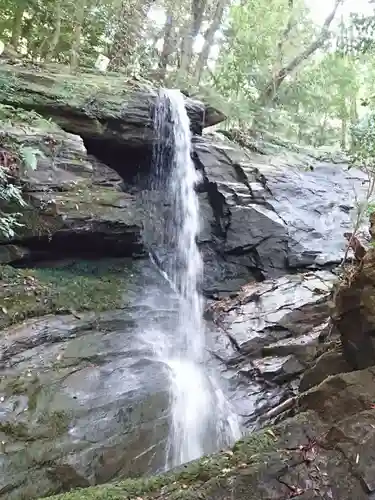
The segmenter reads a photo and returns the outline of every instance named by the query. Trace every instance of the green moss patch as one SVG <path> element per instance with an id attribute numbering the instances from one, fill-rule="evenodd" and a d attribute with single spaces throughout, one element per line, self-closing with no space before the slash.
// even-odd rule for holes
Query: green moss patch
<path id="1" fill-rule="evenodd" d="M 78 73 L 74 74 L 68 71 L 68 68 L 60 67 L 58 73 L 48 70 L 42 74 L 32 69 L 4 66 L 0 69 L 0 102 L 30 109 L 36 109 L 42 112 L 49 108 L 65 106 L 69 109 L 76 109 L 85 112 L 89 116 L 96 117 L 112 115 L 117 116 L 119 112 L 119 107 L 129 93 L 133 91 L 151 89 L 150 81 L 144 80 L 140 81 L 130 77 L 113 73 L 104 74 L 98 73 Z"/>
<path id="2" fill-rule="evenodd" d="M 57 131 L 61 129 L 51 120 L 50 120 L 43 117 L 39 114 L 32 110 L 28 111 L 24 109 L 0 103 L 0 124 L 1 128 L 13 127 L 19 124 L 23 126 L 23 130 L 25 131 L 24 127 L 27 126 L 45 131 Z"/>
<path id="3" fill-rule="evenodd" d="M 24 269 L 15 269 L 9 266 L 0 266 L 0 329 L 28 318 L 40 316 L 51 313 L 68 313 L 74 311 L 101 311 L 122 308 L 125 295 L 127 272 L 124 268 L 124 263 L 82 261 L 78 263 L 74 263 L 52 268 Z"/>
<path id="4" fill-rule="evenodd" d="M 121 207 L 121 203 L 124 199 L 124 193 L 116 190 L 112 187 L 105 187 L 86 184 L 82 182 L 69 191 L 64 193 L 56 193 L 54 197 L 55 205 L 57 206 L 60 213 L 69 213 L 79 211 L 80 216 L 103 216 L 110 212 L 115 208 Z"/>

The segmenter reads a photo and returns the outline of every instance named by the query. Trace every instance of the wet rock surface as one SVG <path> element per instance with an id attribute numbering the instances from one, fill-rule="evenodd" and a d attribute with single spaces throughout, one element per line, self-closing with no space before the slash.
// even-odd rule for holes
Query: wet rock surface
<path id="1" fill-rule="evenodd" d="M 203 223 L 198 242 L 206 264 L 203 291 L 210 301 L 207 310 L 207 369 L 220 370 L 223 387 L 247 431 L 291 416 L 267 433 L 246 438 L 229 452 L 207 458 L 180 471 L 150 483 L 145 494 L 137 482 L 111 487 L 88 491 L 89 498 L 192 498 L 249 500 L 290 498 L 365 499 L 375 495 L 373 479 L 374 403 L 374 368 L 348 373 L 375 364 L 373 337 L 373 249 L 334 297 L 338 314 L 333 315 L 335 333 L 329 320 L 331 291 L 336 276 L 332 271 L 343 257 L 346 243 L 342 233 L 351 229 L 353 212 L 366 191 L 366 175 L 339 162 L 330 162 L 285 150 L 245 151 L 219 135 L 199 137 L 203 127 L 223 120 L 223 116 L 211 107 L 203 124 L 201 104 L 186 99 L 194 136 L 194 159 L 203 176 L 198 189 Z M 160 471 L 164 466 L 169 417 L 168 373 L 164 364 L 156 360 L 152 344 L 155 325 L 173 335 L 176 312 L 170 288 L 147 259 L 134 261 L 123 303 L 114 302 L 119 309 L 100 313 L 73 311 L 65 296 L 63 310 L 55 296 L 56 312 L 71 311 L 69 315 L 46 316 L 4 329 L 0 338 L 0 498 L 7 500 L 30 499 L 126 477 Z M 151 249 L 143 247 L 141 235 L 150 214 L 143 196 L 151 163 L 153 90 L 141 87 L 121 89 L 118 81 L 98 89 L 87 74 L 83 88 L 74 74 L 59 82 L 56 73 L 37 75 L 23 67 L 0 70 L 17 81 L 17 104 L 53 117 L 59 125 L 17 120 L 1 124 L 14 145 L 41 149 L 36 170 L 18 175 L 28 204 L 22 211 L 21 225 L 15 238 L 0 241 L 0 264 L 89 255 L 143 257 Z M 48 302 L 49 287 L 35 287 L 35 276 L 19 275 L 24 301 L 30 293 Z M 12 103 L 15 96 L 0 93 L 0 101 Z M 9 305 L 0 303 L 0 315 L 9 316 Z M 345 360 L 336 342 L 337 330 L 341 336 Z M 163 263 L 163 249 L 155 243 L 161 267 Z M 35 308 L 28 315 L 36 316 L 49 308 Z M 85 491 L 65 498 L 85 498 Z"/>
<path id="2" fill-rule="evenodd" d="M 0 434 L 2 443 L 0 490 L 2 498 L 32 498 L 75 487 L 105 482 L 115 478 L 163 468 L 168 424 L 168 386 L 165 366 L 150 358 L 150 351 L 137 339 L 135 323 L 124 310 L 100 315 L 82 314 L 80 319 L 73 316 L 47 317 L 4 331 L 0 342 L 1 358 L 1 373 Z"/>
<path id="3" fill-rule="evenodd" d="M 187 465 L 171 474 L 139 482 L 128 481 L 95 489 L 90 489 L 57 497 L 65 500 L 98 499 L 105 495 L 112 500 L 118 500 L 135 494 L 144 499 L 204 498 L 208 500 L 256 500 L 264 498 L 283 499 L 289 498 L 347 500 L 370 500 L 375 492 L 374 475 L 374 464 L 375 412 L 371 407 L 375 394 L 375 377 L 374 368 L 363 371 L 333 377 L 307 394 L 300 407 L 301 413 L 268 430 L 253 434 L 237 443 L 232 449 Z M 342 409 L 347 404 L 353 409 L 347 413 Z"/>
<path id="4" fill-rule="evenodd" d="M 139 261 L 132 269 L 127 288 L 125 309 L 99 314 L 87 313 L 59 316 L 46 316 L 4 330 L 0 342 L 1 359 L 0 406 L 0 440 L 4 442 L 1 463 L 0 498 L 14 500 L 23 495 L 33 498 L 77 487 L 99 484 L 113 479 L 160 471 L 165 463 L 166 438 L 169 426 L 168 372 L 164 364 L 156 361 L 152 349 L 153 335 L 149 325 L 158 326 L 174 335 L 173 323 L 176 319 L 172 292 L 155 269 Z M 219 301 L 211 314 L 216 322 L 208 322 L 207 340 L 208 346 L 207 368 L 221 371 L 223 385 L 244 426 L 253 430 L 257 425 L 258 417 L 289 397 L 296 395 L 301 373 L 310 365 L 321 350 L 317 338 L 326 318 L 321 304 L 333 274 L 321 272 L 306 277 L 293 276 L 290 282 L 284 278 L 249 286 L 232 300 L 227 312 L 218 312 Z M 254 288 L 264 296 L 263 328 L 259 319 L 257 336 L 246 328 L 246 320 L 241 336 L 230 338 L 223 325 L 231 326 L 234 307 L 238 307 L 237 314 L 249 321 L 257 305 L 247 300 L 254 292 Z M 303 317 L 304 307 L 309 315 L 317 307 L 314 315 Z M 280 324 L 288 325 L 289 331 L 279 329 Z M 313 291 L 320 286 L 320 295 Z"/>
<path id="5" fill-rule="evenodd" d="M 325 163 L 283 150 L 273 155 L 264 155 L 244 150 L 217 134 L 194 138 L 194 158 L 203 178 L 199 191 L 203 227 L 198 241 L 206 264 L 203 291 L 209 297 L 220 297 L 236 291 L 249 281 L 279 276 L 307 268 L 332 267 L 342 260 L 346 243 L 343 233 L 350 228 L 357 195 L 359 200 L 366 190 L 364 174 L 343 164 Z M 3 250 L 0 255 L 1 262 L 11 262 L 31 250 L 34 256 L 40 258 L 57 253 L 63 247 L 72 254 L 95 252 L 103 256 L 144 256 L 141 234 L 148 208 L 144 201 L 145 179 L 149 174 L 152 156 L 145 150 L 137 155 L 133 149 L 120 149 L 109 142 L 99 144 L 64 131 L 56 124 L 25 123 L 19 120 L 5 126 L 8 136 L 16 143 L 24 147 L 37 147 L 44 154 L 37 157 L 37 169 L 22 175 L 21 180 L 29 206 L 23 210 L 22 227 L 17 232 L 16 237 L 2 243 L 17 245 L 18 252 Z M 108 162 L 109 167 L 87 154 L 87 150 Z M 161 191 L 159 203 L 164 203 L 164 195 Z M 168 218 L 168 206 L 164 208 Z"/>
<path id="6" fill-rule="evenodd" d="M 320 344 L 319 337 L 328 328 L 329 314 L 328 301 L 332 285 L 337 278 L 334 274 L 326 271 L 317 271 L 304 274 L 298 274 L 244 286 L 237 296 L 212 302 L 206 309 L 206 317 L 215 323 L 221 338 L 214 347 L 215 354 L 228 368 L 222 373 L 230 382 L 230 386 L 234 391 L 233 400 L 248 427 L 256 425 L 257 417 L 298 393 L 300 376 L 314 365 L 316 359 L 329 348 L 330 344 Z"/>
<path id="7" fill-rule="evenodd" d="M 206 231 L 203 252 L 207 247 L 217 252 L 222 260 L 212 272 L 210 288 L 215 289 L 214 280 L 216 270 L 216 287 L 219 292 L 223 288 L 222 279 L 227 264 L 229 281 L 235 277 L 233 270 L 237 270 L 237 278 L 248 279 L 252 273 L 255 278 L 281 275 L 298 268 L 332 266 L 341 262 L 345 251 L 343 233 L 352 227 L 352 216 L 356 210 L 356 198 L 365 199 L 367 177 L 359 170 L 348 170 L 347 165 L 326 162 L 282 150 L 278 154 L 268 155 L 243 150 L 219 135 L 195 138 L 194 145 L 198 164 L 204 173 L 207 200 L 201 202 L 211 208 L 211 213 L 206 209 L 209 224 L 212 229 L 211 238 Z"/>

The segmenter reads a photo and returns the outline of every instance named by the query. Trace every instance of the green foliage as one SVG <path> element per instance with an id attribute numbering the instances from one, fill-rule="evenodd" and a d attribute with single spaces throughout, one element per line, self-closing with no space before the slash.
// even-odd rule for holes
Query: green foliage
<path id="1" fill-rule="evenodd" d="M 0 164 L 0 236 L 10 239 L 15 236 L 15 229 L 20 226 L 18 220 L 21 214 L 15 213 L 9 214 L 4 212 L 5 205 L 9 203 L 15 203 L 20 207 L 25 205 L 20 188 L 9 181 L 9 173 Z"/>
<path id="2" fill-rule="evenodd" d="M 200 79 L 200 94 L 209 94 L 209 100 L 222 108 L 229 117 L 228 126 L 246 124 L 249 128 L 256 122 L 257 127 L 282 133 L 292 140 L 316 146 L 346 144 L 349 124 L 353 121 L 353 108 L 359 93 L 361 67 L 348 49 L 355 34 L 364 38 L 364 31 L 371 26 L 371 19 L 355 19 L 347 26 L 343 24 L 335 39 L 322 44 L 320 50 L 299 62 L 264 108 L 263 92 L 272 78 L 319 38 L 322 27 L 315 25 L 303 0 L 271 0 L 267 2 L 259 0 L 248 0 L 237 2 L 230 0 L 208 0 L 202 3 L 203 11 L 201 16 L 192 13 L 199 3 L 188 0 L 128 0 L 124 2 L 120 0 L 52 0 L 27 2 L 23 0 L 3 0 L 0 16 L 0 27 L 8 50 L 11 45 L 29 61 L 68 64 L 77 72 L 77 66 L 93 68 L 99 53 L 110 58 L 109 68 L 135 76 L 158 77 L 159 71 L 162 79 L 171 84 L 195 90 Z M 198 35 L 207 42 L 208 51 L 202 72 L 197 70 L 200 54 L 193 51 L 186 70 L 181 70 L 185 45 L 198 40 Z M 71 88 L 69 77 L 61 80 L 61 104 L 66 95 L 76 101 L 82 93 L 79 88 Z M 18 82 L 14 77 L 0 82 L 0 94 L 17 96 Z M 26 163 L 35 167 L 35 155 L 27 154 Z M 210 63 L 210 47 L 217 55 L 214 66 Z M 221 4 L 225 14 L 215 18 Z M 38 85 L 32 79 L 29 85 Z M 96 94 L 93 82 L 93 100 Z M 337 53 L 331 50 L 338 47 Z"/>
<path id="3" fill-rule="evenodd" d="M 71 64 L 71 71 L 78 72 L 77 66 L 93 69 L 99 53 L 109 57 L 109 69 L 122 72 L 125 76 L 145 77 L 154 81 L 159 78 L 169 85 L 175 85 L 208 97 L 210 102 L 217 105 L 229 116 L 228 127 L 242 125 L 281 134 L 292 141 L 313 146 L 348 147 L 349 127 L 357 120 L 359 98 L 366 97 L 374 79 L 375 68 L 369 58 L 365 61 L 361 56 L 361 51 L 370 52 L 375 34 L 375 16 L 358 16 L 341 23 L 331 35 L 315 24 L 304 0 L 271 0 L 267 2 L 259 0 L 208 0 L 204 2 L 202 16 L 192 14 L 198 4 L 190 0 L 128 0 L 124 2 L 120 0 L 52 0 L 27 2 L 23 0 L 3 0 L 0 15 L 0 26 L 8 54 L 21 53 L 26 62 Z M 56 65 L 56 71 L 67 75 L 58 83 L 57 103 L 63 106 L 68 98 L 76 101 L 89 94 L 87 109 L 95 103 L 96 93 L 94 72 L 90 92 L 71 82 L 66 70 Z M 20 90 L 16 77 L 0 80 L 0 95 L 16 97 Z M 192 53 L 187 69 L 181 70 L 185 45 L 201 41 Z M 38 154 L 28 151 L 22 158 L 31 168 L 35 167 Z M 202 71 L 198 70 L 202 45 L 209 47 Z M 38 78 L 31 78 L 30 83 L 37 101 Z M 289 70 L 289 65 L 307 50 L 307 55 Z M 271 92 L 280 73 L 288 76 Z M 308 53 L 309 47 L 319 40 L 318 49 Z M 220 4 L 224 13 L 215 18 Z M 117 96 L 122 91 L 113 89 Z"/>
<path id="4" fill-rule="evenodd" d="M 43 152 L 39 149 L 34 147 L 22 146 L 22 144 L 19 148 L 19 151 L 20 157 L 26 169 L 36 170 L 37 166 L 38 157 L 45 158 L 45 156 Z"/>
<path id="5" fill-rule="evenodd" d="M 40 114 L 32 110 L 26 110 L 21 108 L 17 108 L 13 106 L 0 103 L 0 121 L 1 127 L 5 129 L 9 127 L 20 125 L 23 129 L 27 126 L 49 130 L 58 130 L 58 126 L 50 119 L 43 118 Z M 5 130 L 2 135 L 4 141 Z"/>
<path id="6" fill-rule="evenodd" d="M 352 160 L 353 164 L 365 167 L 375 174 L 375 112 L 370 112 L 351 128 L 352 143 L 351 152 Z"/>

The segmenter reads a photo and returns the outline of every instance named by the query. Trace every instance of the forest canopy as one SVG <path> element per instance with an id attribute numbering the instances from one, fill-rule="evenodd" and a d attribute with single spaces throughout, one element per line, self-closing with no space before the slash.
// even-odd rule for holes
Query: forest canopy
<path id="1" fill-rule="evenodd" d="M 94 67 L 100 57 L 108 62 L 108 71 L 118 71 L 156 81 L 161 85 L 173 85 L 195 94 L 210 95 L 228 116 L 227 127 L 238 126 L 281 134 L 292 141 L 317 147 L 322 146 L 348 148 L 351 138 L 351 129 L 363 115 L 371 111 L 373 100 L 375 33 L 375 4 L 370 0 L 366 15 L 359 12 L 343 15 L 346 0 L 333 0 L 321 24 L 314 21 L 310 2 L 302 0 L 177 0 L 18 0 L 0 0 L 0 19 L 1 39 L 5 46 L 3 57 L 20 57 L 35 64 L 59 63 L 70 66 L 71 71 Z"/>

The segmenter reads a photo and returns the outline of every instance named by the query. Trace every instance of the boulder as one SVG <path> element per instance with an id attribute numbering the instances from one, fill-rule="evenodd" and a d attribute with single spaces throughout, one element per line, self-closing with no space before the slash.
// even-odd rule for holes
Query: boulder
<path id="1" fill-rule="evenodd" d="M 10 262 L 22 259 L 25 255 L 25 248 L 36 257 L 74 253 L 79 254 L 93 254 L 111 256 L 129 256 L 142 254 L 141 233 L 143 216 L 134 196 L 121 190 L 121 179 L 118 174 L 108 167 L 88 157 L 81 137 L 65 132 L 57 126 L 31 113 L 23 112 L 22 119 L 17 120 L 17 110 L 12 110 L 13 122 L 2 122 L 2 129 L 7 137 L 7 150 L 21 158 L 25 151 L 34 157 L 36 168 L 20 168 L 19 177 L 26 203 L 24 207 L 6 205 L 3 210 L 22 214 L 19 220 L 21 225 L 16 230 L 16 235 L 10 240 L 4 238 L 0 239 L 1 257 L 2 262 Z"/>
<path id="2" fill-rule="evenodd" d="M 299 386 L 299 391 L 304 392 L 313 387 L 318 385 L 328 377 L 334 375 L 351 371 L 351 368 L 345 359 L 341 350 L 334 349 L 320 355 L 315 363 L 303 373 Z"/>
<path id="3" fill-rule="evenodd" d="M 75 487 L 89 486 L 121 477 L 143 473 L 147 470 L 156 471 L 164 466 L 168 418 L 168 377 L 163 364 L 153 360 L 146 345 L 141 346 L 137 338 L 134 319 L 137 313 L 133 310 L 131 316 L 123 310 L 99 314 L 89 313 L 56 317 L 46 316 L 42 319 L 30 321 L 3 331 L 0 342 L 1 363 L 0 404 L 0 438 L 2 449 L 0 464 L 0 497 L 8 500 L 25 497 L 30 499 Z M 144 309 L 137 314 L 145 315 Z"/>
<path id="4" fill-rule="evenodd" d="M 157 89 L 149 81 L 129 77 L 118 73 L 101 73 L 97 71 L 73 74 L 64 66 L 51 67 L 19 66 L 2 64 L 0 71 L 0 78 L 2 82 L 0 90 L 0 102 L 26 109 L 32 109 L 49 119 L 51 118 L 63 128 L 86 139 L 103 140 L 129 147 L 144 147 L 152 144 L 154 137 L 152 126 L 152 109 L 157 96 Z M 194 131 L 201 133 L 202 127 L 214 125 L 224 120 L 225 116 L 211 106 L 206 106 L 201 102 L 186 97 L 186 106 Z"/>
<path id="5" fill-rule="evenodd" d="M 301 412 L 307 409 L 312 409 L 319 415 L 322 420 L 335 423 L 345 418 L 354 417 L 361 412 L 371 410 L 374 405 L 375 397 L 375 368 L 373 367 L 364 370 L 334 375 L 329 377 L 317 386 L 302 394 L 299 398 L 298 408 Z"/>

